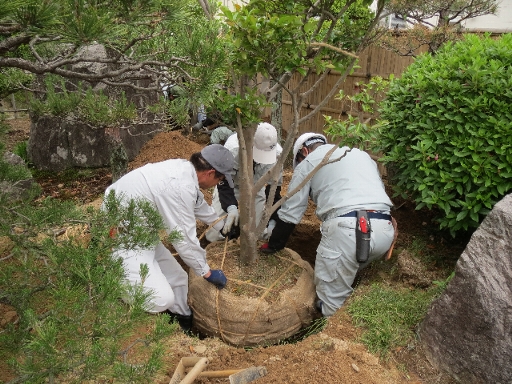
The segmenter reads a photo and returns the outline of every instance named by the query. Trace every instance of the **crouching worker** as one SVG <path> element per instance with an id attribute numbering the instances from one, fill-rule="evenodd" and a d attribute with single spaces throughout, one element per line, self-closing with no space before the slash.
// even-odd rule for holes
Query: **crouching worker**
<path id="1" fill-rule="evenodd" d="M 343 147 L 335 149 L 329 158 L 331 162 L 321 167 L 318 171 L 301 189 L 282 205 L 278 213 L 278 219 L 268 242 L 259 249 L 263 252 L 270 253 L 283 249 L 296 224 L 300 222 L 308 206 L 309 195 L 316 205 L 316 214 L 322 222 L 321 227 L 322 238 L 318 247 L 315 263 L 315 282 L 317 297 L 316 307 L 324 317 L 332 316 L 342 305 L 352 292 L 352 284 L 358 271 L 374 260 L 381 258 L 390 248 L 394 239 L 394 228 L 390 214 L 392 203 L 386 192 L 376 164 L 367 153 L 356 148 Z M 316 133 L 305 133 L 298 138 L 294 145 L 293 173 L 288 190 L 291 191 L 303 182 L 308 175 L 323 159 L 327 152 L 335 146 L 328 144 L 324 136 Z"/>
<path id="2" fill-rule="evenodd" d="M 173 242 L 174 247 L 185 264 L 195 272 L 220 289 L 225 286 L 227 279 L 221 270 L 211 270 L 207 263 L 204 249 L 200 245 L 196 232 L 196 219 L 209 225 L 219 219 L 213 208 L 206 203 L 200 188 L 211 188 L 223 180 L 232 186 L 233 155 L 221 145 L 210 145 L 193 154 L 189 161 L 182 159 L 174 159 L 146 165 L 130 172 L 106 189 L 106 196 L 112 191 L 122 200 L 133 199 L 146 199 L 154 204 L 169 231 L 177 230 L 181 233 L 180 240 Z M 141 284 L 140 270 L 141 264 L 145 264 L 150 272 L 142 283 L 145 290 L 152 293 L 147 311 L 153 313 L 165 312 L 176 318 L 184 331 L 188 332 L 192 325 L 192 313 L 187 303 L 188 289 L 188 275 L 164 244 L 160 242 L 151 248 L 130 250 L 118 249 L 113 254 L 122 259 L 128 283 L 132 285 Z M 221 220 L 215 227 L 220 231 L 224 224 Z"/>
<path id="3" fill-rule="evenodd" d="M 220 216 L 227 216 L 222 233 L 213 229 L 209 230 L 206 235 L 207 240 L 211 242 L 225 239 L 223 235 L 229 234 L 233 228 L 238 226 L 239 218 L 238 201 L 240 194 L 240 182 L 239 178 L 240 164 L 239 142 L 237 132 L 228 138 L 224 145 L 233 155 L 235 160 L 232 172 L 234 187 L 226 183 L 222 182 L 214 189 L 212 200 L 212 206 Z M 253 180 L 256 184 L 259 179 L 265 175 L 275 164 L 282 151 L 282 147 L 279 145 L 277 133 L 275 127 L 268 123 L 260 123 L 257 127 L 254 138 L 253 153 Z M 255 194 L 256 222 L 259 223 L 265 209 L 265 205 L 270 193 L 271 185 L 269 184 Z M 273 204 L 281 198 L 282 170 L 277 183 Z M 274 212 L 267 226 L 272 228 L 278 213 Z M 262 237 L 269 231 L 267 227 Z"/>

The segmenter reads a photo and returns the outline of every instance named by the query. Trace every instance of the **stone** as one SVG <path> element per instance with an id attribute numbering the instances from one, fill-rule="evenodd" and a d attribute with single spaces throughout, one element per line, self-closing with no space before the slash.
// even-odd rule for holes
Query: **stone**
<path id="1" fill-rule="evenodd" d="M 70 118 L 64 119 L 52 116 L 42 116 L 32 121 L 32 126 L 28 143 L 28 151 L 31 162 L 40 170 L 61 171 L 69 168 L 78 167 L 90 168 L 110 166 L 112 147 L 104 129 L 94 128 L 83 122 Z M 152 124 L 136 126 L 120 130 L 120 137 L 129 160 L 133 160 L 139 152 L 143 145 L 149 140 L 160 130 L 160 126 L 156 126 Z"/>
<path id="2" fill-rule="evenodd" d="M 472 236 L 470 241 L 457 263 L 454 276 L 444 293 L 433 303 L 420 327 L 420 336 L 429 360 L 434 366 L 447 372 L 459 382 L 469 384 L 483 383 L 510 384 L 512 376 L 512 193 L 497 203 Z"/>
<path id="3" fill-rule="evenodd" d="M 18 166 L 16 165 L 22 166 L 26 166 L 26 164 L 24 160 L 20 156 L 8 151 L 6 151 L 3 156 L 3 161 L 11 165 Z"/>
<path id="4" fill-rule="evenodd" d="M 133 103 L 138 111 L 138 120 L 133 122 L 124 122 L 122 127 L 103 127 L 93 126 L 71 114 L 64 116 L 37 116 L 31 115 L 32 122 L 27 149 L 29 158 L 36 168 L 56 172 L 75 167 L 92 168 L 110 166 L 111 154 L 117 147 L 112 145 L 111 132 L 115 131 L 116 136 L 114 140 L 122 143 L 129 161 L 134 159 L 144 144 L 164 128 L 164 124 L 153 113 L 149 112 L 147 107 L 156 103 L 161 93 L 154 90 L 143 91 L 154 81 L 152 74 L 141 71 L 135 73 L 127 72 L 118 81 L 131 84 L 135 87 L 123 86 L 111 86 L 99 81 L 95 82 L 87 82 L 80 79 L 68 79 L 70 84 L 75 83 L 73 87 L 69 86 L 68 92 L 74 91 L 80 82 L 84 87 L 91 86 L 94 91 L 101 92 L 111 99 L 119 100 L 123 93 L 129 103 Z M 86 74 L 99 74 L 106 71 L 120 69 L 113 64 L 105 62 L 113 58 L 116 53 L 97 43 L 83 48 L 77 53 L 77 57 L 86 57 L 92 61 L 75 63 L 72 67 L 73 70 Z M 44 81 L 38 79 L 34 86 L 44 92 Z M 123 172 L 116 169 L 116 173 Z"/>
<path id="5" fill-rule="evenodd" d="M 35 183 L 33 179 L 27 179 L 25 180 L 20 180 L 15 182 L 7 181 L 0 181 L 0 194 L 5 194 L 9 201 L 16 201 L 25 199 L 30 196 L 30 192 L 33 188 L 37 188 L 37 183 Z"/>
<path id="6" fill-rule="evenodd" d="M 28 198 L 32 192 L 36 193 L 36 189 L 40 187 L 31 176 L 26 178 L 26 179 L 14 181 L 4 180 L 0 181 L 0 194 L 4 194 L 10 201 L 16 201 L 22 199 Z M 6 151 L 3 156 L 3 161 L 13 167 L 22 167 L 26 168 L 26 174 L 30 175 L 30 172 L 24 160 L 19 156 L 11 152 Z"/>

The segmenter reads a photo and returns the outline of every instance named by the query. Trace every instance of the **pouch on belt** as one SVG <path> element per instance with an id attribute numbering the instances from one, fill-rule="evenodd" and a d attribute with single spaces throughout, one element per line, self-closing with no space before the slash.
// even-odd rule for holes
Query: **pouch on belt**
<path id="1" fill-rule="evenodd" d="M 370 251 L 371 239 L 371 225 L 368 216 L 367 211 L 361 210 L 357 212 L 357 222 L 355 230 L 356 230 L 356 258 L 359 263 L 364 263 L 368 260 Z"/>

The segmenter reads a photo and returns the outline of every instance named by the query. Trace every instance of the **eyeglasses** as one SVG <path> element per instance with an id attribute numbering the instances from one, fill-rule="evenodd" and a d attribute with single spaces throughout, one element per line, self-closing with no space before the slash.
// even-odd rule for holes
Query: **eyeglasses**
<path id="1" fill-rule="evenodd" d="M 297 153 L 295 160 L 296 160 L 296 163 L 300 163 L 301 161 L 305 159 L 305 157 L 302 153 L 302 147 Z"/>

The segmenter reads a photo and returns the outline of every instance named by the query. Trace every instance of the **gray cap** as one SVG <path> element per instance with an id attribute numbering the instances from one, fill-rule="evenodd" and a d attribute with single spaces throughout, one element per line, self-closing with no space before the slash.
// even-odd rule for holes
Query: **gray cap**
<path id="1" fill-rule="evenodd" d="M 201 154 L 206 161 L 216 170 L 224 175 L 226 180 L 231 188 L 234 188 L 234 185 L 232 177 L 234 162 L 234 158 L 230 151 L 222 145 L 218 144 L 213 144 L 203 148 L 201 151 Z"/>

